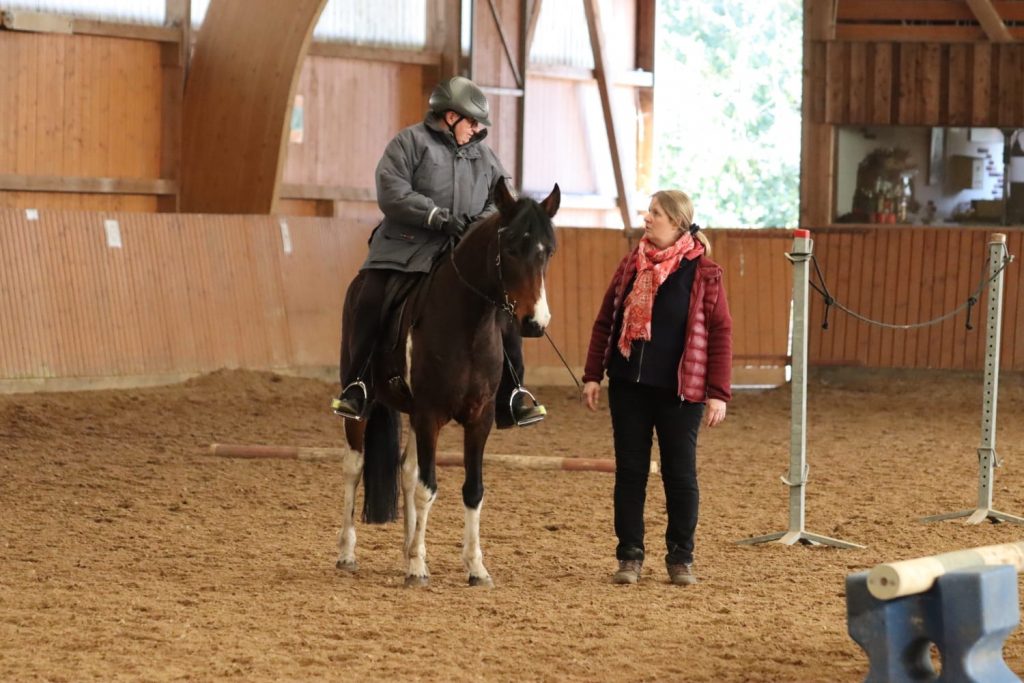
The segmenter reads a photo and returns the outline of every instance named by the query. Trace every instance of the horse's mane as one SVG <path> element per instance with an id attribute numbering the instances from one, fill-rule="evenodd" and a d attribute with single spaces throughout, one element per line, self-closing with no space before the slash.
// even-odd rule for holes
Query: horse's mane
<path id="1" fill-rule="evenodd" d="M 515 237 L 526 234 L 533 236 L 539 241 L 552 247 L 552 251 L 556 245 L 556 238 L 552 221 L 540 203 L 530 198 L 521 197 L 516 202 L 511 213 L 511 217 L 506 224 L 500 211 L 495 210 L 479 221 L 471 225 L 456 249 L 472 241 L 470 237 L 475 234 L 488 233 L 494 230 L 501 229 L 510 231 L 509 237 Z"/>

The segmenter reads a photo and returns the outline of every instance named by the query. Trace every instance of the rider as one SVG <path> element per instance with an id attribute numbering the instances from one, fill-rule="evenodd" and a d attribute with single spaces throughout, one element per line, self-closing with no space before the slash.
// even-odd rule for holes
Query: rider
<path id="1" fill-rule="evenodd" d="M 334 412 L 348 419 L 363 420 L 372 395 L 370 359 L 388 313 L 383 310 L 387 288 L 406 293 L 431 267 L 452 239 L 458 240 L 468 225 L 496 209 L 488 195 L 496 181 L 506 182 L 507 175 L 494 152 L 483 141 L 490 125 L 488 101 L 479 87 L 467 78 L 456 76 L 438 84 L 429 97 L 429 111 L 422 122 L 400 131 L 387 146 L 376 168 L 376 188 L 378 204 L 385 217 L 370 239 L 369 254 L 363 266 L 363 286 L 355 304 L 350 363 L 341 369 L 342 394 L 331 402 Z M 522 340 L 515 324 L 507 325 L 503 337 L 504 348 L 514 368 L 505 363 L 496 403 L 496 423 L 499 428 L 532 424 L 545 418 L 545 407 L 525 399 L 528 393 L 516 391 L 523 377 Z"/>

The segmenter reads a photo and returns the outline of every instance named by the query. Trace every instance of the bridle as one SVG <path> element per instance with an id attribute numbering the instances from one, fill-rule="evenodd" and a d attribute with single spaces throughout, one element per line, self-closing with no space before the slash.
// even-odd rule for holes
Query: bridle
<path id="1" fill-rule="evenodd" d="M 449 252 L 451 265 L 458 279 L 466 288 L 497 309 L 507 314 L 510 318 L 514 319 L 518 301 L 510 296 L 504 282 L 501 259 L 501 234 L 507 227 L 500 227 L 497 231 L 495 236 L 488 244 L 488 250 L 492 242 L 497 241 L 497 248 L 495 260 L 495 265 L 497 270 L 498 282 L 502 290 L 503 301 L 499 302 L 476 287 L 465 279 L 458 267 L 455 260 L 455 243 L 454 238 L 449 238 Z"/>

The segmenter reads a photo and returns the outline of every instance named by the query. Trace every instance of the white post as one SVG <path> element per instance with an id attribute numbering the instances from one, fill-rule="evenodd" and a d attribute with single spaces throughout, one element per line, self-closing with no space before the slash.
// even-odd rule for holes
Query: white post
<path id="1" fill-rule="evenodd" d="M 1005 266 L 1012 258 L 1007 251 L 1005 234 L 995 233 L 990 237 L 988 255 L 990 283 L 988 288 L 985 345 L 986 349 L 984 372 L 981 443 L 978 449 L 979 469 L 978 501 L 975 509 L 924 517 L 923 521 L 937 521 L 965 517 L 968 524 L 979 524 L 985 520 L 1024 523 L 1024 518 L 997 511 L 993 507 L 993 493 L 995 470 L 1000 464 L 995 449 L 996 439 L 995 435 L 1002 322 L 1003 290 L 1005 275 Z"/>
<path id="2" fill-rule="evenodd" d="M 864 546 L 811 533 L 805 530 L 805 493 L 808 472 L 806 446 L 806 418 L 808 300 L 810 268 L 813 245 L 809 230 L 799 229 L 794 232 L 793 252 L 785 255 L 793 265 L 793 287 L 792 310 L 793 321 L 792 356 L 790 457 L 788 477 L 781 480 L 789 487 L 789 527 L 787 531 L 740 540 L 739 544 L 755 544 L 774 541 L 787 545 L 798 543 L 828 545 L 841 548 L 863 548 Z"/>

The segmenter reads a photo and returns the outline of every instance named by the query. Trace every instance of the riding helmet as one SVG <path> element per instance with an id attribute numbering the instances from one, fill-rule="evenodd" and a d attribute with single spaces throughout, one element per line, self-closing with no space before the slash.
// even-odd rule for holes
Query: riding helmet
<path id="1" fill-rule="evenodd" d="M 476 120 L 486 126 L 492 126 L 489 117 L 489 105 L 486 97 L 480 88 L 470 79 L 460 76 L 456 76 L 441 82 L 433 90 L 429 99 L 429 109 L 438 114 L 450 110 Z"/>

